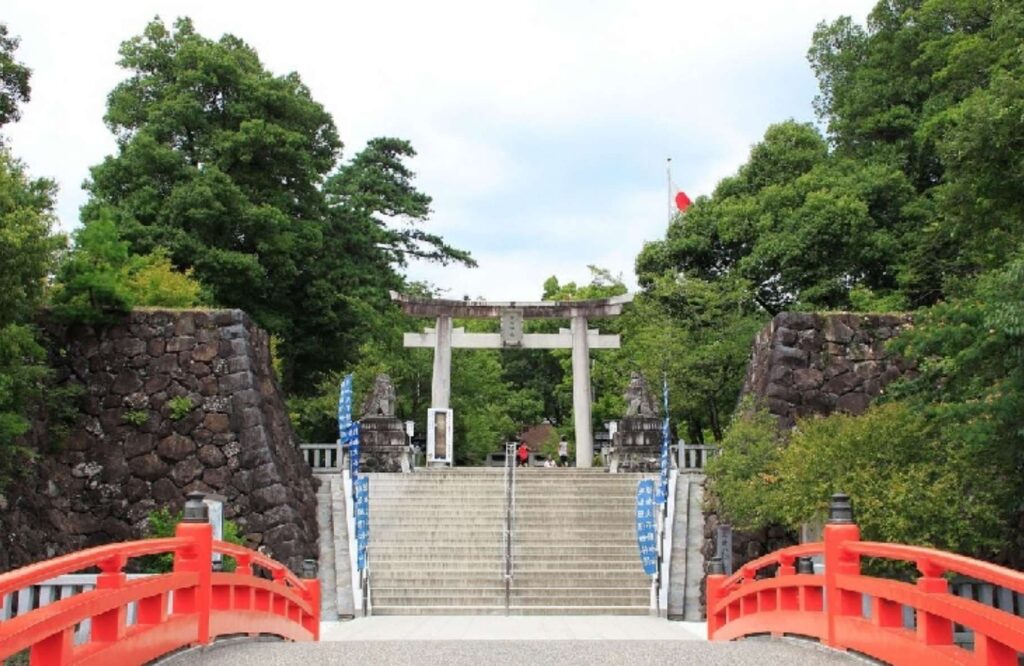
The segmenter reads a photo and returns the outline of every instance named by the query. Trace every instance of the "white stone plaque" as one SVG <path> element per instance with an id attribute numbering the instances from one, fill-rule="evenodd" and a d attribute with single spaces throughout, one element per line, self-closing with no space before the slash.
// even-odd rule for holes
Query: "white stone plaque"
<path id="1" fill-rule="evenodd" d="M 428 412 L 427 427 L 427 453 L 426 457 L 427 463 L 444 463 L 450 466 L 453 462 L 453 448 L 452 444 L 453 434 L 453 410 L 430 408 Z"/>
<path id="2" fill-rule="evenodd" d="M 226 498 L 224 496 L 208 494 L 202 499 L 208 510 L 209 521 L 212 526 L 213 539 L 222 541 L 224 537 L 224 502 Z M 212 561 L 218 563 L 222 561 L 223 557 L 222 553 L 214 552 L 212 556 Z"/>

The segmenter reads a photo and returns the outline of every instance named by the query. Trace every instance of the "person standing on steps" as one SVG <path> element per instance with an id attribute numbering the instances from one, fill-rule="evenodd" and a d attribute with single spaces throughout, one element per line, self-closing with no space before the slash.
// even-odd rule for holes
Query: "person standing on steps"
<path id="1" fill-rule="evenodd" d="M 529 457 L 529 448 L 525 442 L 526 441 L 521 441 L 517 451 L 517 462 L 519 466 L 527 466 Z"/>
<path id="2" fill-rule="evenodd" d="M 568 444 L 564 436 L 560 440 L 559 444 L 558 451 L 560 466 L 564 467 L 568 467 Z"/>

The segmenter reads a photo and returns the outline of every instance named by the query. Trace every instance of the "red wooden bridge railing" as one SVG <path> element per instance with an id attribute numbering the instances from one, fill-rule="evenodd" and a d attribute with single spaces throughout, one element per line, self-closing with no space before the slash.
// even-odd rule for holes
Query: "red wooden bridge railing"
<path id="1" fill-rule="evenodd" d="M 282 564 L 252 550 L 214 540 L 201 495 L 190 495 L 175 537 L 119 543 L 96 547 L 29 566 L 0 575 L 0 598 L 57 576 L 93 567 L 100 570 L 94 590 L 79 594 L 0 622 L 0 661 L 28 649 L 32 666 L 101 665 L 105 666 L 142 664 L 184 647 L 206 644 L 218 636 L 271 634 L 293 641 L 319 640 L 320 592 L 318 580 L 301 580 Z M 173 572 L 128 581 L 123 569 L 129 558 L 172 552 Z M 235 558 L 237 565 L 235 573 L 212 572 L 211 557 L 215 551 Z M 92 628 L 85 642 L 75 646 L 73 638 L 75 626 L 89 620 Z M 127 608 L 135 603 L 135 624 L 127 624 Z M 270 579 L 254 576 L 254 565 L 270 573 Z"/>
<path id="2" fill-rule="evenodd" d="M 855 651 L 892 664 L 977 664 L 989 666 L 1017 666 L 1024 648 L 1024 618 L 1010 612 L 951 594 L 945 574 L 956 573 L 1017 593 L 1024 593 L 1024 573 L 958 555 L 921 547 L 860 541 L 859 529 L 854 521 L 848 496 L 835 494 L 822 542 L 781 549 L 747 564 L 729 578 L 721 572 L 721 562 L 712 561 L 712 571 L 707 578 L 708 639 L 729 640 L 760 634 L 812 637 L 833 648 Z M 914 563 L 920 574 L 915 584 L 861 574 L 861 557 L 879 558 Z M 955 624 L 973 633 L 973 646 L 954 644 Z M 808 556 L 824 555 L 824 574 L 816 574 Z M 758 578 L 758 573 L 776 566 L 775 576 Z M 911 626 L 905 621 L 904 607 L 913 610 Z"/>

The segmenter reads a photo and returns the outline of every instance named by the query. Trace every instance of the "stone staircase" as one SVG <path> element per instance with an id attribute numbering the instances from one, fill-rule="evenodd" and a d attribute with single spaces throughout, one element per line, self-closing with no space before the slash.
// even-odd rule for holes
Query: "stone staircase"
<path id="1" fill-rule="evenodd" d="M 371 578 L 372 614 L 377 615 L 454 614 L 503 614 L 505 610 L 505 590 L 503 576 L 504 477 L 501 468 L 467 468 L 451 470 L 418 470 L 413 474 L 370 474 L 370 539 L 368 550 Z"/>
<path id="2" fill-rule="evenodd" d="M 667 615 L 670 620 L 702 621 L 700 600 L 704 563 L 701 548 L 704 536 L 703 497 L 704 477 L 703 473 L 687 472 L 677 476 L 674 512 L 672 548 Z"/>
<path id="3" fill-rule="evenodd" d="M 601 470 L 586 470 L 570 468 L 517 471 L 517 500 L 514 539 L 514 574 L 510 612 L 525 614 L 580 615 L 589 614 L 648 615 L 650 607 L 650 578 L 643 573 L 636 540 L 635 498 L 636 486 L 641 474 L 609 474 Z"/>
<path id="4" fill-rule="evenodd" d="M 648 614 L 651 586 L 640 565 L 635 536 L 634 499 L 638 474 L 610 475 L 600 470 L 550 469 L 517 469 L 517 505 L 514 544 L 514 577 L 507 611 L 503 573 L 504 470 L 496 468 L 465 468 L 450 470 L 421 470 L 413 474 L 370 474 L 371 525 L 369 550 L 373 614 Z"/>

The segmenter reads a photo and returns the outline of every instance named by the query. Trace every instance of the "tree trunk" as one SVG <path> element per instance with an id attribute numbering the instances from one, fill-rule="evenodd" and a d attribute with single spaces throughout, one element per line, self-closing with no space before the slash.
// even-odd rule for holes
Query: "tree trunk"
<path id="1" fill-rule="evenodd" d="M 711 423 L 712 432 L 716 443 L 720 443 L 723 438 L 723 433 L 719 417 L 719 414 L 717 404 L 714 398 L 709 396 L 708 401 L 709 412 Z"/>

